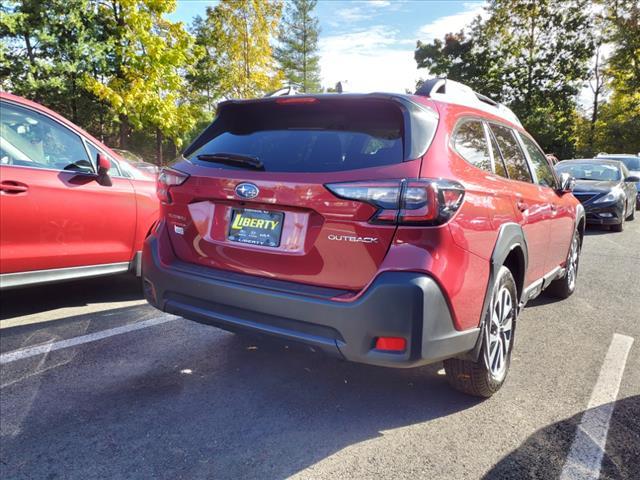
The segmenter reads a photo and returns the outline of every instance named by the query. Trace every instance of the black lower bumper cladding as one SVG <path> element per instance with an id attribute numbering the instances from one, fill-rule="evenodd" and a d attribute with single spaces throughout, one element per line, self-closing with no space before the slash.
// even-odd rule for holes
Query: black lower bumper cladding
<path id="1" fill-rule="evenodd" d="M 439 287 L 433 279 L 424 274 L 412 272 L 388 272 L 380 274 L 369 288 L 355 300 L 343 301 L 331 300 L 331 292 L 326 289 L 300 289 L 299 284 L 291 284 L 291 289 L 286 288 L 289 282 L 278 281 L 275 285 L 264 279 L 191 265 L 173 258 L 166 264 L 161 261 L 158 236 L 167 235 L 162 229 L 146 240 L 143 256 L 143 275 L 147 300 L 158 309 L 202 323 L 233 331 L 250 331 L 308 344 L 351 361 L 390 367 L 410 367 L 423 365 L 462 354 L 473 349 L 479 334 L 479 329 L 461 331 L 455 330 L 447 303 Z M 393 353 L 376 350 L 374 346 L 377 337 L 401 337 L 407 339 L 407 350 L 401 353 Z"/>

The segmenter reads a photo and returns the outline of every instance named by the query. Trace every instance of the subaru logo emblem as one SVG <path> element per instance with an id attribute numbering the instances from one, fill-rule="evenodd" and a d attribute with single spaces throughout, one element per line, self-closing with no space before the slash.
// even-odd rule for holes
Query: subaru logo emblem
<path id="1" fill-rule="evenodd" d="M 259 190 L 257 186 L 251 183 L 240 183 L 235 187 L 235 191 L 236 195 L 242 198 L 251 199 L 257 197 L 259 193 Z"/>

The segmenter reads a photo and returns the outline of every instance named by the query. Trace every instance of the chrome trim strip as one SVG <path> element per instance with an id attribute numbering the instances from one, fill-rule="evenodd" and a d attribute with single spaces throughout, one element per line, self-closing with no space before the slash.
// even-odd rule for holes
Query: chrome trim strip
<path id="1" fill-rule="evenodd" d="M 114 274 L 123 272 L 127 272 L 130 268 L 130 262 L 118 262 L 120 263 L 105 264 L 53 269 L 0 274 L 0 288 L 1 290 L 30 285 L 45 284 L 75 279 L 95 277 Z"/>

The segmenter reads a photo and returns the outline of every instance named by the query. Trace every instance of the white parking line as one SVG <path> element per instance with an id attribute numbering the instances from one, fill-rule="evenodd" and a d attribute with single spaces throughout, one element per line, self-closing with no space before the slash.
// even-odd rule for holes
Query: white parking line
<path id="1" fill-rule="evenodd" d="M 181 318 L 171 315 L 164 315 L 159 317 L 155 317 L 147 320 L 97 332 L 51 343 L 30 347 L 24 348 L 1 354 L 0 357 L 0 365 L 61 349 L 67 348 L 96 341 L 113 336 L 122 334 L 166 323 Z"/>
<path id="2" fill-rule="evenodd" d="M 48 322 L 74 316 L 84 315 L 91 313 L 101 313 L 128 307 L 138 306 L 147 304 L 147 300 L 137 300 L 110 302 L 88 303 L 85 305 L 73 307 L 67 307 L 16 317 L 9 319 L 0 320 L 0 330 L 13 327 Z"/>
<path id="3" fill-rule="evenodd" d="M 628 336 L 618 334 L 614 334 L 586 411 L 583 415 L 561 475 L 561 480 L 593 479 L 597 480 L 600 475 L 601 465 L 605 449 L 610 420 L 612 415 L 626 363 L 627 358 L 634 339 Z"/>

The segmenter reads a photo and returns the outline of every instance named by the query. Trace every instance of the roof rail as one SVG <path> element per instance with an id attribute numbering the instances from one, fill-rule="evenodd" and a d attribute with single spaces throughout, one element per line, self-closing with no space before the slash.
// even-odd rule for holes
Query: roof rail
<path id="1" fill-rule="evenodd" d="M 505 119 L 517 125 L 522 126 L 520 121 L 513 111 L 504 105 L 493 100 L 486 96 L 476 92 L 466 85 L 443 77 L 439 77 L 424 81 L 420 87 L 416 90 L 415 94 L 446 102 L 468 106 L 488 112 Z"/>

